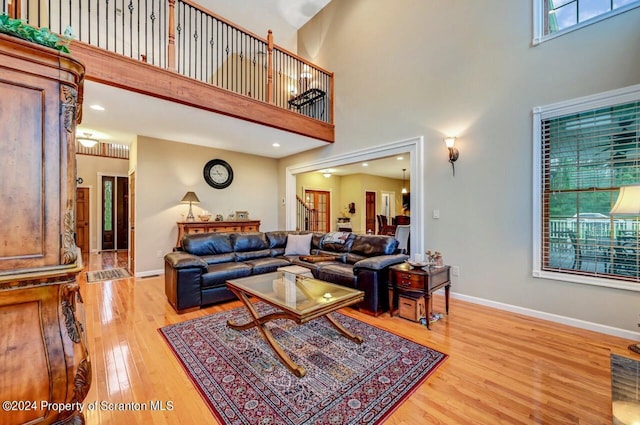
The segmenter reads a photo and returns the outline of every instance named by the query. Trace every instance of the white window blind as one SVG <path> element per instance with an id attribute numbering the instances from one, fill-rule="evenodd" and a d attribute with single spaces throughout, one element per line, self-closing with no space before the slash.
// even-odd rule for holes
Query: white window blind
<path id="1" fill-rule="evenodd" d="M 612 216 L 609 213 L 617 198 L 620 186 L 640 183 L 640 101 L 618 103 L 559 115 L 549 114 L 539 120 L 540 171 L 539 210 L 539 264 L 542 271 L 625 281 L 639 283 L 640 258 L 638 217 Z"/>

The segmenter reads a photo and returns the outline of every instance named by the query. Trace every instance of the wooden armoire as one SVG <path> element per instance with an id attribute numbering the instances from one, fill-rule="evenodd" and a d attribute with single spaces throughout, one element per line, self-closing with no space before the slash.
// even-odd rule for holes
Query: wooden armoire
<path id="1" fill-rule="evenodd" d="M 84 66 L 67 54 L 0 33 L 0 399 L 3 403 L 0 413 L 0 424 L 21 424 L 84 423 L 84 418 L 78 409 L 88 392 L 91 381 L 91 367 L 86 341 L 83 306 L 76 277 L 82 269 L 82 261 L 74 240 L 76 179 L 75 130 L 81 111 Z"/>

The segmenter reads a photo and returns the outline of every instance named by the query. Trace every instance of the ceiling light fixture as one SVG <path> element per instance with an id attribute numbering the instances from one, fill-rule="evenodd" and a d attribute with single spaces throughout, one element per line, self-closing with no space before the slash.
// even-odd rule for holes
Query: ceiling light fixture
<path id="1" fill-rule="evenodd" d="M 77 137 L 76 140 L 83 146 L 88 148 L 92 148 L 98 144 L 99 140 L 91 138 L 92 134 L 92 133 L 85 132 L 84 134 L 83 132 L 83 137 Z"/>
<path id="2" fill-rule="evenodd" d="M 91 109 L 99 111 L 103 111 L 106 109 L 100 105 L 96 104 L 90 106 Z"/>

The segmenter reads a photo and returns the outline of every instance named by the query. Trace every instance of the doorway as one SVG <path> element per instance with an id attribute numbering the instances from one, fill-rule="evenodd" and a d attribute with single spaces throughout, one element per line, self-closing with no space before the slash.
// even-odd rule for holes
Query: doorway
<path id="1" fill-rule="evenodd" d="M 387 221 L 390 225 L 392 222 L 392 217 L 395 217 L 395 192 L 386 192 L 382 191 L 381 194 L 381 205 L 380 214 L 387 217 Z"/>
<path id="2" fill-rule="evenodd" d="M 365 191 L 365 227 L 367 234 L 377 234 L 378 229 L 376 229 L 376 192 L 372 191 Z"/>
<path id="3" fill-rule="evenodd" d="M 90 229 L 89 225 L 90 221 L 90 195 L 88 187 L 77 187 L 76 192 L 76 244 L 84 255 L 87 256 L 90 249 Z"/>
<path id="4" fill-rule="evenodd" d="M 315 217 L 316 223 L 311 223 L 312 229 L 316 229 L 317 232 L 329 232 L 331 228 L 330 223 L 330 191 L 314 190 L 304 190 L 305 201 L 308 206 L 316 211 Z"/>
<path id="5" fill-rule="evenodd" d="M 411 234 L 421 236 L 410 239 L 410 252 L 424 252 L 424 231 L 423 224 L 425 220 L 425 209 L 423 192 L 425 184 L 424 179 L 425 160 L 424 155 L 424 138 L 421 136 L 370 147 L 357 151 L 350 152 L 332 157 L 319 159 L 315 161 L 292 165 L 286 168 L 285 195 L 286 203 L 285 228 L 295 228 L 296 218 L 296 175 L 327 168 L 338 167 L 342 165 L 388 157 L 394 155 L 409 155 L 410 161 L 408 169 L 410 173 L 410 185 L 412 193 L 410 200 L 410 208 L 412 212 L 411 227 Z"/>
<path id="6" fill-rule="evenodd" d="M 129 230 L 128 209 L 128 178 L 116 176 L 102 176 L 101 186 L 102 190 L 101 250 L 128 250 L 128 234 Z"/>

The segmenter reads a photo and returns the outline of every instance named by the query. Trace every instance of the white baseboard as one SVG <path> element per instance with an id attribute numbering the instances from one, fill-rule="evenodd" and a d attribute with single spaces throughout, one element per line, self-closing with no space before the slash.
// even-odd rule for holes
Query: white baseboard
<path id="1" fill-rule="evenodd" d="M 165 270 L 161 269 L 157 269 L 159 270 L 152 270 L 141 272 L 136 272 L 135 275 L 136 278 L 142 278 L 156 276 L 163 275 Z"/>
<path id="2" fill-rule="evenodd" d="M 640 332 L 636 332 L 573 318 L 535 310 L 516 306 L 462 294 L 452 292 L 451 297 L 465 301 L 515 313 L 550 321 L 578 328 L 597 332 L 631 340 L 640 340 Z"/>

